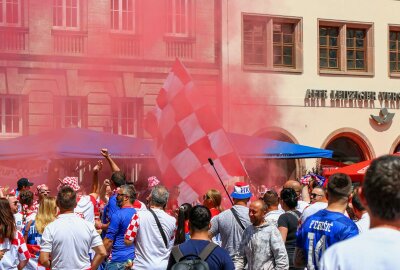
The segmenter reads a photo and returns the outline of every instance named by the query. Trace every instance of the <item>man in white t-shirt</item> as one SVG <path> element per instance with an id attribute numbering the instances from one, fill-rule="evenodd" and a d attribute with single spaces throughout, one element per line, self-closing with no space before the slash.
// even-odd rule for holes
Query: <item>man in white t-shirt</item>
<path id="1" fill-rule="evenodd" d="M 137 231 L 136 237 L 130 233 L 129 229 L 125 235 L 125 243 L 129 245 L 133 244 L 133 240 L 135 237 L 135 258 L 134 265 L 135 269 L 146 269 L 159 270 L 167 268 L 169 257 L 174 241 L 176 226 L 176 219 L 168 214 L 163 210 L 167 203 L 168 202 L 169 194 L 168 190 L 163 186 L 157 185 L 152 190 L 149 199 L 149 210 L 139 211 L 138 214 L 140 225 Z M 166 242 L 164 240 L 157 224 L 155 216 L 157 217 L 164 233 Z M 131 224 L 136 222 L 135 220 L 131 220 Z"/>
<path id="2" fill-rule="evenodd" d="M 263 200 L 265 204 L 267 213 L 266 213 L 264 218 L 266 222 L 267 222 L 274 224 L 277 228 L 278 226 L 278 220 L 280 216 L 280 215 L 284 213 L 284 211 L 278 209 L 279 203 L 279 197 L 276 191 L 272 190 L 267 190 L 264 194 L 263 196 Z"/>
<path id="3" fill-rule="evenodd" d="M 323 255 L 321 261 L 321 269 L 325 270 L 336 269 L 356 270 L 361 269 L 399 269 L 400 263 L 400 198 L 399 194 L 400 182 L 400 156 L 387 155 L 374 160 L 366 172 L 364 182 L 359 194 L 361 201 L 366 208 L 370 215 L 371 229 L 353 238 L 336 244 L 329 248 Z"/>
<path id="4" fill-rule="evenodd" d="M 311 204 L 307 207 L 304 210 L 301 216 L 299 225 L 301 225 L 306 219 L 320 210 L 327 208 L 328 204 L 328 202 L 325 189 L 322 187 L 314 187 L 311 192 L 310 196 Z"/>
<path id="5" fill-rule="evenodd" d="M 65 186 L 60 189 L 58 193 L 56 203 L 60 210 L 60 213 L 56 220 L 47 225 L 43 233 L 39 259 L 39 263 L 48 268 L 60 270 L 61 269 L 96 269 L 106 256 L 106 251 L 103 245 L 102 241 L 93 224 L 77 216 L 74 212 L 76 205 L 76 193 L 70 186 Z M 89 254 L 91 248 L 96 253 L 91 263 Z"/>

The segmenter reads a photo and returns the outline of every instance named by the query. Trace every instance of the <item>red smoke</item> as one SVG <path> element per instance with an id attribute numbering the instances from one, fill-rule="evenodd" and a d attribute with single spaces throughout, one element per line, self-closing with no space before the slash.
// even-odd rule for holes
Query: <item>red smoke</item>
<path id="1" fill-rule="evenodd" d="M 9 71 L 0 70 L 0 78 L 7 77 L 7 83 L 0 83 L 1 93 L 28 95 L 28 102 L 23 104 L 30 115 L 27 120 L 29 134 L 34 134 L 53 127 L 53 107 L 56 96 L 78 96 L 87 98 L 87 127 L 95 130 L 107 131 L 110 125 L 111 105 L 113 98 L 141 97 L 144 101 L 143 115 L 153 108 L 156 96 L 176 57 L 180 58 L 188 68 L 196 86 L 204 95 L 217 114 L 227 131 L 252 135 L 262 130 L 266 127 L 279 125 L 279 116 L 275 107 L 269 105 L 269 96 L 275 95 L 276 82 L 263 85 L 255 84 L 251 73 L 242 71 L 241 62 L 229 62 L 221 57 L 222 42 L 228 42 L 223 35 L 221 28 L 227 21 L 221 17 L 221 1 L 191 1 L 186 34 L 176 37 L 168 33 L 166 6 L 167 1 L 148 0 L 138 2 L 135 23 L 135 33 L 118 33 L 109 29 L 110 6 L 99 1 L 79 1 L 85 5 L 98 5 L 94 7 L 86 6 L 82 8 L 81 26 L 75 34 L 82 35 L 85 44 L 80 54 L 68 54 L 55 52 L 53 46 L 57 35 L 61 36 L 65 33 L 54 28 L 52 18 L 52 7 L 44 5 L 39 1 L 29 1 L 29 7 L 24 7 L 22 27 L 1 30 L 0 60 L 4 60 Z M 75 161 L 53 161 L 49 163 L 47 179 L 43 176 L 23 175 L 34 180 L 36 184 L 48 182 L 54 191 L 58 179 L 74 172 L 79 163 Z M 141 171 L 138 175 L 140 182 L 152 175 L 160 176 L 159 171 L 139 159 Z M 30 160 L 6 163 L 1 160 L 0 165 L 22 168 L 36 164 Z M 4 41 L 7 35 L 24 35 L 22 43 L 9 44 Z M 8 179 L 3 175 L 0 180 L 0 185 L 16 186 L 17 177 Z M 227 64 L 230 75 L 227 80 L 222 73 L 222 66 Z M 87 165 L 84 175 L 84 182 L 90 181 L 90 171 Z M 130 175 L 129 169 L 137 161 L 133 161 L 125 168 Z M 270 165 L 267 175 L 274 175 Z M 241 11 L 237 10 L 235 16 L 239 19 Z M 207 188 L 207 183 L 202 183 L 202 179 L 197 179 Z M 256 74 L 265 78 L 268 74 Z M 237 34 L 240 39 L 241 34 L 238 28 Z M 108 177 L 108 173 L 104 173 L 102 178 Z M 253 180 L 263 182 L 264 178 Z M 97 161 L 91 160 L 92 166 Z M 256 175 L 248 168 L 251 175 Z M 3 46 L 18 46 L 13 48 Z"/>

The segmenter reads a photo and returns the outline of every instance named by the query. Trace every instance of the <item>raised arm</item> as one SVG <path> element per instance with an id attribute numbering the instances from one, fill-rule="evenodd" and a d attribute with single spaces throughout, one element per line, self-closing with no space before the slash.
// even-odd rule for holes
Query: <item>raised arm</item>
<path id="1" fill-rule="evenodd" d="M 104 148 L 102 149 L 101 150 L 101 155 L 102 153 L 103 157 L 105 157 L 109 164 L 112 171 L 113 172 L 120 171 L 119 167 L 117 165 L 112 159 L 108 151 L 109 150 Z"/>
<path id="2" fill-rule="evenodd" d="M 101 200 L 106 204 L 107 204 L 109 199 L 106 195 L 107 195 L 106 193 L 107 187 L 111 186 L 110 185 L 110 181 L 109 179 L 105 179 L 100 189 L 99 195 Z"/>
<path id="3" fill-rule="evenodd" d="M 95 166 L 93 168 L 93 175 L 92 184 L 91 195 L 95 197 L 97 199 L 98 196 L 100 191 L 99 185 L 98 174 L 101 169 L 102 169 L 103 163 L 100 159 Z"/>

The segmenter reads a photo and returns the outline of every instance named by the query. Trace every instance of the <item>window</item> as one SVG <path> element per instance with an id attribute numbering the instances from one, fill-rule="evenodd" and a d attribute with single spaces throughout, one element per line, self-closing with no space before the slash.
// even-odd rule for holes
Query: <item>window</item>
<path id="1" fill-rule="evenodd" d="M 87 109 L 87 99 L 80 97 L 56 97 L 54 101 L 55 126 L 56 127 L 68 128 L 69 127 L 86 127 Z"/>
<path id="2" fill-rule="evenodd" d="M 366 50 L 366 33 L 365 29 L 347 28 L 346 33 L 346 40 L 347 48 L 346 46 L 347 60 L 347 70 L 358 70 L 365 71 L 366 67 L 366 56 L 365 58 Z"/>
<path id="3" fill-rule="evenodd" d="M 112 132 L 115 134 L 125 135 L 132 136 L 142 136 L 141 124 L 143 116 L 143 98 L 119 98 L 114 100 L 112 111 Z"/>
<path id="4" fill-rule="evenodd" d="M 78 29 L 80 25 L 80 9 L 79 0 L 53 0 L 53 26 L 56 28 L 74 29 Z"/>
<path id="5" fill-rule="evenodd" d="M 80 101 L 81 100 L 77 99 L 66 98 L 63 104 L 62 110 L 62 116 L 63 118 L 62 123 L 62 127 L 81 127 L 81 112 Z"/>
<path id="6" fill-rule="evenodd" d="M 266 48 L 267 50 L 266 43 L 266 25 L 264 22 L 252 21 L 244 21 L 244 60 L 245 64 L 250 65 L 266 65 L 266 53 L 267 55 Z"/>
<path id="7" fill-rule="evenodd" d="M 0 130 L 2 135 L 9 134 L 22 134 L 22 106 L 21 98 L 17 96 L 0 96 Z"/>
<path id="8" fill-rule="evenodd" d="M 189 36 L 190 32 L 190 10 L 191 0 L 167 0 L 167 32 L 172 35 L 177 36 Z"/>
<path id="9" fill-rule="evenodd" d="M 320 67 L 323 68 L 334 69 L 338 69 L 340 61 L 339 54 L 340 56 L 339 49 L 339 27 L 320 27 L 319 32 L 320 52 L 319 57 L 320 55 Z"/>
<path id="10" fill-rule="evenodd" d="M 347 22 L 325 21 L 319 20 L 319 72 L 323 74 L 363 75 L 373 75 L 373 36 L 372 23 L 359 23 Z"/>
<path id="11" fill-rule="evenodd" d="M 135 32 L 136 30 L 135 16 L 136 10 L 136 0 L 111 0 L 111 29 L 119 31 Z"/>
<path id="12" fill-rule="evenodd" d="M 389 26 L 389 67 L 390 75 L 393 76 L 400 76 L 400 27 L 396 26 Z"/>
<path id="13" fill-rule="evenodd" d="M 0 0 L 0 25 L 5 26 L 17 26 L 21 25 L 21 0 Z"/>
<path id="14" fill-rule="evenodd" d="M 243 59 L 244 69 L 253 70 L 279 71 L 298 72 L 302 72 L 302 47 L 301 24 L 302 20 L 300 18 L 272 16 L 268 15 L 243 15 Z"/>
<path id="15" fill-rule="evenodd" d="M 294 57 L 295 53 L 294 48 L 294 33 L 295 25 L 291 23 L 274 23 L 273 26 L 273 64 L 275 68 L 280 66 L 285 67 L 294 67 Z"/>

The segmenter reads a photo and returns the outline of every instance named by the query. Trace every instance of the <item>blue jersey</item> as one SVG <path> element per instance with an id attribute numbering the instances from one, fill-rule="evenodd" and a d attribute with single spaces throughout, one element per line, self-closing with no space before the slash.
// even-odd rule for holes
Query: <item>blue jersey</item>
<path id="1" fill-rule="evenodd" d="M 319 261 L 324 251 L 330 246 L 336 243 L 359 234 L 357 226 L 353 221 L 344 215 L 344 214 L 323 209 L 306 219 L 298 231 L 297 234 L 296 244 L 297 248 L 303 249 L 305 253 L 307 269 L 310 270 L 319 269 Z"/>
<path id="2" fill-rule="evenodd" d="M 132 207 L 133 208 L 122 208 L 114 213 L 111 217 L 111 221 L 106 234 L 105 237 L 113 241 L 112 252 L 112 257 L 111 262 L 125 262 L 129 259 L 133 260 L 134 258 L 135 250 L 134 246 L 129 246 L 125 245 L 124 240 L 124 236 L 127 229 L 134 214 L 136 214 L 136 210 Z"/>

